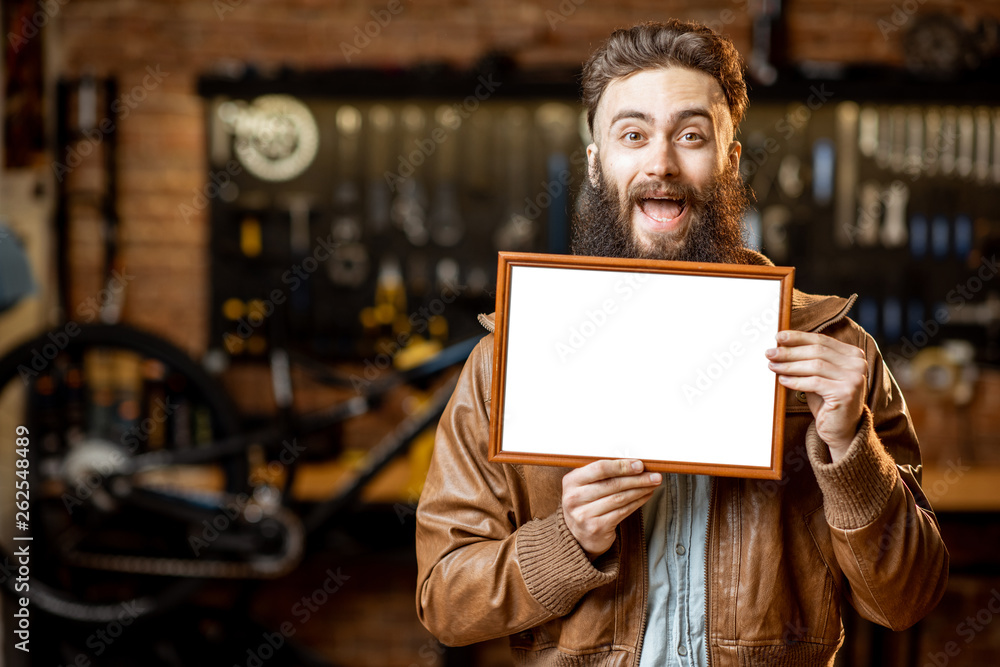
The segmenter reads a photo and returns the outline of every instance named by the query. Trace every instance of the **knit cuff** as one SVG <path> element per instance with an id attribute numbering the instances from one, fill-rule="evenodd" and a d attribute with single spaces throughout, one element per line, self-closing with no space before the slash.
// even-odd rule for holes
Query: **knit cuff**
<path id="1" fill-rule="evenodd" d="M 858 430 L 845 455 L 837 463 L 832 463 L 828 445 L 819 437 L 814 420 L 806 431 L 806 449 L 824 499 L 824 509 L 827 521 L 833 528 L 848 530 L 864 527 L 874 521 L 884 509 L 899 477 L 894 461 L 884 449 L 874 429 L 872 412 L 865 406 Z"/>
<path id="2" fill-rule="evenodd" d="M 561 506 L 553 514 L 543 519 L 536 519 L 521 526 L 517 533 L 516 546 L 521 572 L 528 590 L 537 602 L 558 617 L 568 613 L 585 593 L 590 590 L 613 581 L 617 576 L 619 568 L 618 544 L 617 540 L 610 550 L 592 563 L 583 549 L 567 527 Z"/>

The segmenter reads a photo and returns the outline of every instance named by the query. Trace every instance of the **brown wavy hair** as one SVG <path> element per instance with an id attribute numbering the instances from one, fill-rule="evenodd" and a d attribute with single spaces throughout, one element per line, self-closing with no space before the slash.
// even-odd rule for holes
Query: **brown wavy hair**
<path id="1" fill-rule="evenodd" d="M 582 80 L 583 102 L 588 112 L 588 125 L 593 137 L 594 119 L 598 104 L 606 88 L 613 80 L 627 76 L 639 70 L 673 66 L 682 66 L 705 72 L 718 81 L 727 101 L 735 131 L 739 127 L 748 105 L 747 87 L 744 76 L 745 66 L 743 59 L 731 41 L 700 23 L 671 19 L 665 22 L 645 22 L 626 29 L 616 30 L 590 57 L 584 66 Z"/>

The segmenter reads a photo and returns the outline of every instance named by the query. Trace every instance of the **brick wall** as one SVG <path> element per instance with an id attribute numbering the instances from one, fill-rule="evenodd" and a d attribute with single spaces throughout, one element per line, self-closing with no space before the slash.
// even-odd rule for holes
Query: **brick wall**
<path id="1" fill-rule="evenodd" d="M 487 51 L 504 48 L 524 66 L 577 65 L 613 27 L 671 15 L 703 20 L 726 30 L 743 53 L 749 52 L 751 20 L 746 11 L 747 0 L 660 1 L 556 0 L 538 3 L 473 0 L 392 0 L 398 13 L 364 48 L 344 54 L 341 43 L 354 44 L 357 28 L 372 20 L 372 11 L 384 13 L 391 1 L 295 0 L 73 0 L 63 4 L 49 27 L 58 73 L 71 77 L 86 71 L 119 76 L 121 91 L 135 106 L 116 120 L 120 129 L 121 214 L 126 265 L 131 276 L 125 320 L 159 332 L 195 356 L 207 345 L 207 228 L 204 214 L 185 224 L 177 208 L 190 202 L 206 178 L 204 108 L 195 91 L 198 75 L 227 63 L 248 62 L 264 69 L 275 67 L 332 68 L 344 65 L 409 65 L 430 59 L 467 67 Z M 886 27 L 918 5 L 923 11 L 942 6 L 971 18 L 1000 9 L 984 0 L 845 0 L 799 0 L 788 4 L 789 54 L 793 60 L 899 63 L 901 30 L 886 32 Z M 81 224 L 74 236 L 74 304 L 98 291 L 100 245 L 94 222 Z"/>

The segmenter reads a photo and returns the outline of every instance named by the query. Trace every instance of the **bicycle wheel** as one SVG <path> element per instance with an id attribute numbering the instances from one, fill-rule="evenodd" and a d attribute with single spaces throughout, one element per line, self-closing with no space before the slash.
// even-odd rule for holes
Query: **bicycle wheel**
<path id="1" fill-rule="evenodd" d="M 247 457 L 241 450 L 207 464 L 166 467 L 127 477 L 119 474 L 134 457 L 153 452 L 197 448 L 237 433 L 240 419 L 222 387 L 183 352 L 160 338 L 125 326 L 68 324 L 24 343 L 0 359 L 0 498 L 11 503 L 18 483 L 30 493 L 28 512 L 0 512 L 0 524 L 5 564 L 15 575 L 6 577 L 6 587 L 17 596 L 27 595 L 35 607 L 69 619 L 102 623 L 121 618 L 124 608 L 134 617 L 156 612 L 186 598 L 203 580 L 175 568 L 156 572 L 156 563 L 174 556 L 191 556 L 192 523 L 155 513 L 134 500 L 167 489 L 167 499 L 174 490 L 190 496 L 247 490 Z M 31 575 L 25 582 L 18 578 L 13 546 L 30 549 Z M 18 430 L 27 431 L 27 448 L 14 448 Z M 136 569 L 117 565 L 137 562 L 153 566 Z M 138 494 L 123 488 L 133 484 L 143 491 Z"/>

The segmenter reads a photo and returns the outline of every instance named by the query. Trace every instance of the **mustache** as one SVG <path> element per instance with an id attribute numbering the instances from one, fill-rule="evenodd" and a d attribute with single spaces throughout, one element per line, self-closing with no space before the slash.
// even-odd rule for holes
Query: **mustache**
<path id="1" fill-rule="evenodd" d="M 627 197 L 633 200 L 653 198 L 666 198 L 679 200 L 696 198 L 697 190 L 691 186 L 681 183 L 652 180 L 630 185 L 627 191 Z"/>
<path id="2" fill-rule="evenodd" d="M 629 185 L 624 195 L 623 205 L 630 209 L 634 205 L 639 205 L 644 199 L 664 198 L 681 201 L 686 205 L 692 205 L 696 207 L 700 207 L 706 204 L 710 198 L 710 193 L 696 188 L 688 184 L 680 182 L 670 182 L 655 179 Z"/>

